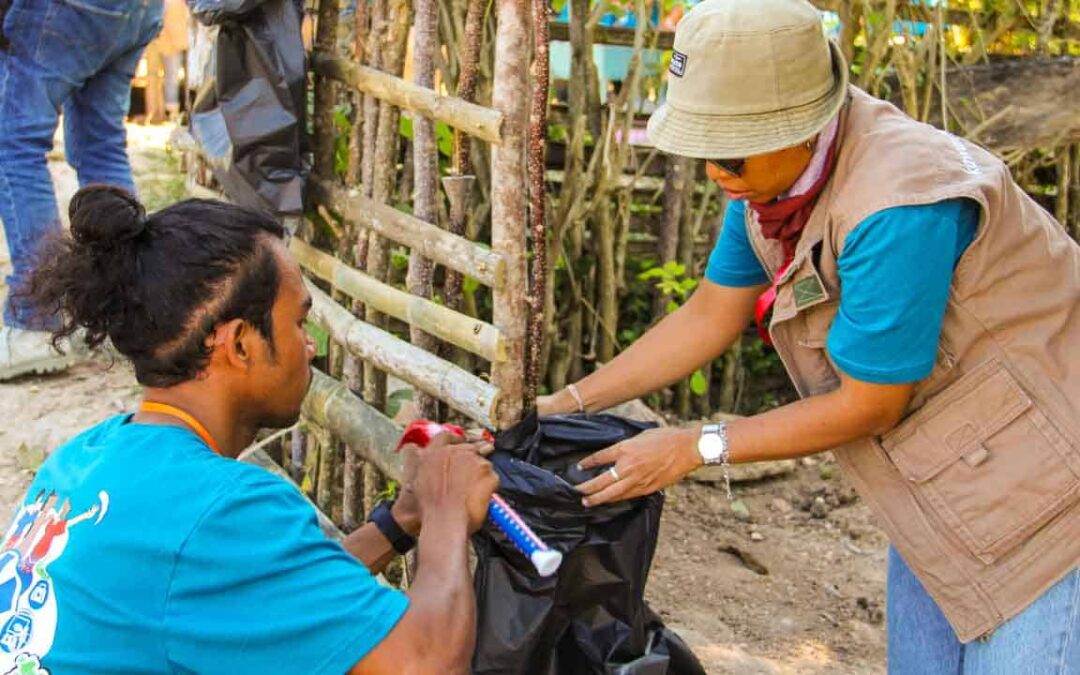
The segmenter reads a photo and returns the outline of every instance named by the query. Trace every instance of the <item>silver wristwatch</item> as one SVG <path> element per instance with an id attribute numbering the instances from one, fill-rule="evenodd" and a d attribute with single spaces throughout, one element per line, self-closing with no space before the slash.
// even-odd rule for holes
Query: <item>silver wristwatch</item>
<path id="1" fill-rule="evenodd" d="M 728 460 L 728 448 L 727 425 L 723 423 L 703 425 L 697 444 L 697 449 L 702 458 L 705 465 L 726 464 Z"/>

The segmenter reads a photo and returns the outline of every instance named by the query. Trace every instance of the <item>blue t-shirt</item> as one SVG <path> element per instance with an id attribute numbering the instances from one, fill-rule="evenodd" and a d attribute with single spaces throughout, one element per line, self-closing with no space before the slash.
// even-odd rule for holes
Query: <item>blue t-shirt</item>
<path id="1" fill-rule="evenodd" d="M 934 364 L 955 265 L 976 236 L 981 208 L 973 200 L 957 199 L 926 205 L 896 207 L 877 212 L 860 222 L 848 235 L 837 263 L 842 290 L 839 309 L 829 332 L 826 347 L 834 363 L 850 377 L 871 383 L 892 384 L 914 382 L 929 376 Z M 707 264 L 706 279 L 721 286 L 748 287 L 771 281 L 751 247 L 746 230 L 745 202 L 732 200 L 728 206 L 720 236 Z"/>
<path id="2" fill-rule="evenodd" d="M 262 469 L 215 454 L 190 431 L 179 427 L 130 423 L 127 415 L 110 419 L 86 431 L 59 448 L 43 465 L 4 538 L 0 562 L 0 672 L 37 672 L 26 665 L 36 662 L 51 673 L 344 673 L 384 639 L 408 607 L 406 595 L 380 584 L 361 563 L 319 531 L 313 509 L 294 487 Z"/>

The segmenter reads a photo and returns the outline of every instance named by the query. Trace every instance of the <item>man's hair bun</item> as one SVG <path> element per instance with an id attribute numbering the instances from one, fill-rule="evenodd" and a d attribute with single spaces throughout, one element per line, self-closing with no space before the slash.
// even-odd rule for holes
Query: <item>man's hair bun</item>
<path id="1" fill-rule="evenodd" d="M 144 207 L 132 194 L 122 188 L 106 185 L 93 185 L 80 189 L 71 200 L 69 210 L 72 237 L 77 243 L 95 245 L 110 245 L 134 239 L 147 230 L 147 219 Z"/>

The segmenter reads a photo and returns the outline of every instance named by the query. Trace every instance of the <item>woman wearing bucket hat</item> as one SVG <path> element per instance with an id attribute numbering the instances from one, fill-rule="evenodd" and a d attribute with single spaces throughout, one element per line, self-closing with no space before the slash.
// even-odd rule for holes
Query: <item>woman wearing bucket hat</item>
<path id="1" fill-rule="evenodd" d="M 845 59 L 823 34 L 818 12 L 805 0 L 705 0 L 689 12 L 676 29 L 667 100 L 649 121 L 648 134 L 660 151 L 705 160 L 707 174 L 732 198 L 703 282 L 690 300 L 604 368 L 538 403 L 542 414 L 601 410 L 676 382 L 722 353 L 755 317 L 764 338 L 775 346 L 802 400 L 728 424 L 653 430 L 583 460 L 589 466 L 610 465 L 610 471 L 580 486 L 586 506 L 639 496 L 666 487 L 700 466 L 797 457 L 830 449 L 891 540 L 887 588 L 890 673 L 1080 673 L 1080 272 L 1080 246 L 1012 180 L 1002 162 L 975 145 L 913 120 L 848 83 Z"/>

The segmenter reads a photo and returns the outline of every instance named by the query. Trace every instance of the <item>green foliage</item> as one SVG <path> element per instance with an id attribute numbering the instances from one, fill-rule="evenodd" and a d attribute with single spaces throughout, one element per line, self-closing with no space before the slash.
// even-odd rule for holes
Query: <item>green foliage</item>
<path id="1" fill-rule="evenodd" d="M 403 404 L 407 401 L 411 401 L 414 399 L 413 390 L 408 388 L 401 388 L 390 393 L 387 397 L 386 412 L 387 416 L 392 418 L 398 414 Z"/>
<path id="2" fill-rule="evenodd" d="M 389 479 L 386 484 L 385 488 L 375 496 L 374 500 L 376 503 L 385 501 L 386 502 L 390 502 L 396 499 L 399 489 L 399 484 L 397 480 Z"/>
<path id="3" fill-rule="evenodd" d="M 321 358 L 326 356 L 328 352 L 329 338 L 329 333 L 317 324 L 311 321 L 305 321 L 305 327 L 315 343 L 316 347 L 316 357 Z"/>
<path id="4" fill-rule="evenodd" d="M 453 152 L 454 136 L 452 128 L 444 122 L 436 122 L 435 127 L 437 150 L 442 158 L 450 158 Z M 414 137 L 414 124 L 412 118 L 402 114 L 399 119 L 399 132 L 402 137 L 412 141 Z"/>
<path id="5" fill-rule="evenodd" d="M 667 314 L 675 311 L 690 295 L 699 283 L 697 279 L 686 276 L 686 266 L 674 261 L 668 261 L 661 266 L 649 268 L 637 276 L 642 281 L 654 280 L 654 286 L 664 295 L 670 297 L 666 307 Z"/>
<path id="6" fill-rule="evenodd" d="M 708 392 L 708 382 L 702 369 L 697 369 L 690 378 L 689 386 L 692 393 L 698 396 L 705 396 Z"/>
<path id="7" fill-rule="evenodd" d="M 398 247 L 390 250 L 390 262 L 393 267 L 398 270 L 405 270 L 408 268 L 409 256 L 408 250 L 403 247 Z"/>
<path id="8" fill-rule="evenodd" d="M 337 176 L 344 177 L 348 171 L 349 141 L 351 133 L 351 104 L 339 104 L 334 111 L 334 126 L 335 130 L 334 149 L 334 171 Z"/>

